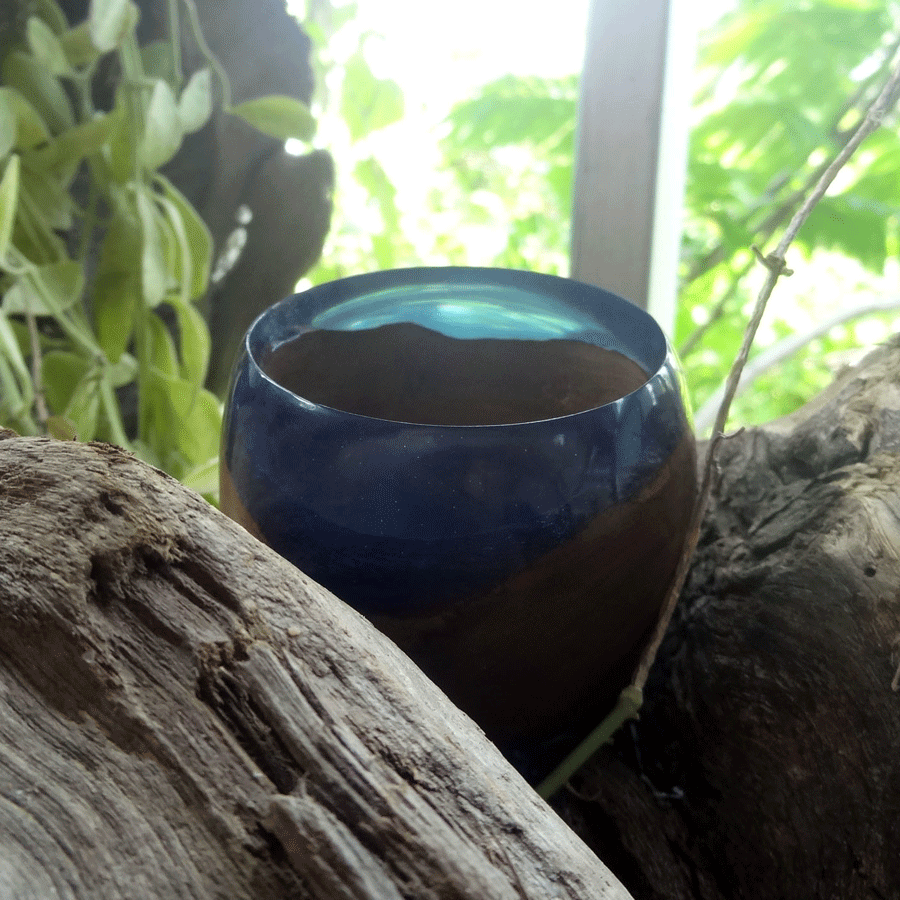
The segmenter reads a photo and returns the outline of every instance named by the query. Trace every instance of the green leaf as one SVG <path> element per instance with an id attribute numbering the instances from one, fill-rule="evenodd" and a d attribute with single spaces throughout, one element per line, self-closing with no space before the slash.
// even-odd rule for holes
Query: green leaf
<path id="1" fill-rule="evenodd" d="M 24 399 L 17 380 L 5 358 L 0 353 L 0 419 L 11 424 L 23 416 L 27 416 L 31 403 Z M 30 379 L 22 383 L 30 385 Z"/>
<path id="2" fill-rule="evenodd" d="M 52 0 L 35 0 L 31 5 L 35 11 L 52 30 L 54 34 L 62 34 L 68 27 L 67 19 L 57 3 Z"/>
<path id="3" fill-rule="evenodd" d="M 0 160 L 6 157 L 15 146 L 16 142 L 17 128 L 16 116 L 14 111 L 4 95 L 0 93 Z"/>
<path id="4" fill-rule="evenodd" d="M 143 461 L 156 468 L 163 469 L 163 464 L 157 452 L 146 442 L 140 439 L 136 439 L 131 442 L 131 450 Z"/>
<path id="5" fill-rule="evenodd" d="M 88 25 L 92 42 L 100 52 L 107 52 L 118 46 L 124 37 L 138 22 L 138 11 L 129 0 L 91 0 L 89 10 Z"/>
<path id="6" fill-rule="evenodd" d="M 182 476 L 181 483 L 186 487 L 209 499 L 217 506 L 219 505 L 219 454 L 217 453 L 204 463 L 199 464 Z"/>
<path id="7" fill-rule="evenodd" d="M 17 280 L 4 296 L 2 307 L 6 314 L 55 315 L 69 308 L 80 299 L 84 284 L 84 273 L 81 265 L 72 260 L 35 267 Z"/>
<path id="8" fill-rule="evenodd" d="M 107 370 L 107 376 L 110 383 L 113 388 L 120 388 L 134 381 L 138 374 L 139 369 L 137 361 L 130 353 L 122 353 L 117 362 L 109 366 Z"/>
<path id="9" fill-rule="evenodd" d="M 525 144 L 534 147 L 549 145 L 554 152 L 571 155 L 577 113 L 578 79 L 574 76 L 555 78 L 526 77 L 509 75 L 496 80 L 483 87 L 475 97 L 455 105 L 446 119 L 450 130 L 443 143 L 454 151 L 482 151 L 487 147 Z M 540 156 L 545 159 L 547 152 L 543 151 Z"/>
<path id="10" fill-rule="evenodd" d="M 315 132 L 315 121 L 307 106 L 297 99 L 281 95 L 269 95 L 242 103 L 227 111 L 241 118 L 260 131 L 281 140 L 294 139 L 309 141 Z"/>
<path id="11" fill-rule="evenodd" d="M 136 277 L 139 273 L 140 258 L 143 246 L 143 238 L 140 223 L 135 205 L 129 202 L 130 197 L 124 193 L 116 195 L 117 200 L 103 240 L 98 267 L 98 275 L 112 273 Z"/>
<path id="12" fill-rule="evenodd" d="M 75 424 L 63 416 L 57 415 L 50 415 L 46 423 L 48 434 L 57 440 L 74 441 L 78 440 L 78 433 Z"/>
<path id="13" fill-rule="evenodd" d="M 31 148 L 48 140 L 50 136 L 44 121 L 27 100 L 17 91 L 8 87 L 0 87 L 0 106 L 13 114 L 15 122 L 14 138 L 16 147 L 25 150 Z"/>
<path id="14" fill-rule="evenodd" d="M 64 412 L 64 418 L 73 424 L 81 441 L 90 441 L 96 437 L 99 418 L 100 404 L 100 381 L 101 375 L 94 367 L 79 382 Z"/>
<path id="15" fill-rule="evenodd" d="M 219 486 L 219 457 L 218 452 L 205 462 L 196 466 L 180 478 L 183 485 L 205 496 L 218 498 Z"/>
<path id="16" fill-rule="evenodd" d="M 102 243 L 93 292 L 93 311 L 97 339 L 110 361 L 116 363 L 131 341 L 136 316 L 143 303 L 141 292 L 141 261 L 143 241 L 136 208 L 123 198 L 116 206 Z"/>
<path id="17" fill-rule="evenodd" d="M 163 255 L 166 265 L 168 292 L 168 300 L 173 303 L 187 304 L 190 299 L 189 294 L 190 284 L 192 280 L 190 248 L 188 246 L 183 222 L 179 213 L 166 198 L 157 195 L 156 200 L 161 211 L 157 223 L 162 243 Z"/>
<path id="18" fill-rule="evenodd" d="M 176 447 L 190 468 L 205 463 L 218 454 L 221 426 L 221 408 L 219 400 L 210 392 L 179 378 L 155 371 L 149 374 L 148 382 L 155 413 L 164 422 L 169 433 L 174 435 Z"/>
<path id="19" fill-rule="evenodd" d="M 59 179 L 36 173 L 23 167 L 20 183 L 20 200 L 39 220 L 41 230 L 52 229 L 64 231 L 72 227 L 74 204 L 72 197 L 66 186 L 60 183 Z"/>
<path id="20" fill-rule="evenodd" d="M 180 375 L 199 386 L 205 381 L 210 355 L 210 336 L 205 320 L 190 302 L 192 298 L 191 291 L 194 274 L 193 252 L 188 234 L 187 223 L 197 218 L 192 227 L 196 229 L 201 223 L 191 208 L 186 205 L 184 210 L 189 214 L 187 220 L 182 219 L 180 209 L 167 197 L 162 197 L 161 202 L 168 221 L 171 238 L 169 251 L 175 257 L 172 261 L 173 275 L 177 279 L 179 290 L 169 299 L 177 314 L 181 344 L 181 360 Z M 209 258 L 207 254 L 200 262 L 204 273 L 208 272 Z M 202 283 L 204 289 L 206 284 L 205 278 Z M 205 227 L 201 233 L 206 236 Z"/>
<path id="21" fill-rule="evenodd" d="M 148 191 L 141 189 L 136 192 L 136 206 L 142 234 L 141 267 L 141 284 L 144 301 L 148 307 L 154 308 L 164 299 L 167 287 L 167 270 L 162 239 L 156 219 L 156 209 Z"/>
<path id="22" fill-rule="evenodd" d="M 203 126 L 209 118 L 212 112 L 212 82 L 210 70 L 205 68 L 195 73 L 190 79 L 182 92 L 178 102 L 178 114 L 182 129 L 186 133 L 194 132 Z"/>
<path id="23" fill-rule="evenodd" d="M 37 267 L 28 277 L 41 283 L 41 292 L 49 295 L 49 301 L 57 308 L 51 312 L 56 312 L 67 309 L 78 302 L 81 298 L 84 287 L 84 273 L 82 265 L 77 262 L 69 260 Z"/>
<path id="24" fill-rule="evenodd" d="M 30 372 L 26 363 L 19 343 L 4 313 L 0 310 L 0 356 L 4 357 L 12 367 L 21 384 L 30 387 L 32 382 Z"/>
<path id="25" fill-rule="evenodd" d="M 58 80 L 37 60 L 31 55 L 15 49 L 4 58 L 2 68 L 3 83 L 8 87 L 16 89 L 34 108 L 53 133 L 59 133 L 72 126 L 74 121 L 69 100 Z"/>
<path id="26" fill-rule="evenodd" d="M 169 330 L 157 314 L 151 313 L 146 317 L 145 324 L 148 334 L 150 349 L 150 358 L 152 363 L 160 373 L 166 376 L 176 378 L 180 376 L 179 365 L 175 345 Z"/>
<path id="27" fill-rule="evenodd" d="M 17 253 L 29 262 L 38 265 L 53 263 L 67 258 L 66 246 L 53 228 L 67 228 L 71 223 L 73 205 L 70 194 L 56 178 L 44 178 L 29 171 L 24 161 L 20 173 L 16 219 L 13 237 Z"/>
<path id="28" fill-rule="evenodd" d="M 393 123 L 402 118 L 404 110 L 403 92 L 399 84 L 393 80 L 376 78 L 361 52 L 357 52 L 347 63 L 342 91 L 341 112 L 350 132 L 351 139 L 355 141 L 370 133 Z"/>
<path id="29" fill-rule="evenodd" d="M 72 74 L 72 70 L 61 43 L 53 32 L 43 20 L 35 16 L 31 16 L 26 23 L 26 35 L 29 46 L 34 57 L 54 75 L 67 75 Z"/>
<path id="30" fill-rule="evenodd" d="M 178 109 L 172 90 L 165 81 L 157 79 L 154 84 L 146 112 L 146 118 L 141 145 L 141 158 L 148 169 L 155 170 L 171 159 L 179 149 L 183 136 L 181 129 Z"/>
<path id="31" fill-rule="evenodd" d="M 193 304 L 177 304 L 176 310 L 180 335 L 182 364 L 180 373 L 183 378 L 198 386 L 203 384 L 206 378 L 211 350 L 210 334 L 205 320 Z"/>
<path id="32" fill-rule="evenodd" d="M 171 205 L 180 218 L 190 256 L 190 269 L 191 277 L 187 293 L 189 299 L 195 299 L 205 294 L 209 283 L 212 260 L 213 248 L 211 235 L 205 223 L 184 195 L 165 178 L 159 175 L 156 180 L 162 187 L 163 196 Z M 164 205 L 167 216 L 173 217 L 173 210 Z"/>
<path id="33" fill-rule="evenodd" d="M 136 274 L 124 272 L 104 272 L 95 279 L 93 300 L 95 328 L 98 342 L 109 360 L 114 363 L 120 360 L 132 339 L 135 317 L 139 308 L 140 298 Z"/>
<path id="34" fill-rule="evenodd" d="M 42 372 L 45 396 L 49 409 L 54 413 L 63 414 L 68 406 L 79 384 L 92 367 L 90 360 L 78 354 L 66 351 L 47 351 L 42 358 Z"/>
<path id="35" fill-rule="evenodd" d="M 888 251 L 888 216 L 874 204 L 861 201 L 849 194 L 822 198 L 813 210 L 798 235 L 798 242 L 840 251 L 850 258 L 854 258 L 878 274 L 883 271 Z"/>
<path id="36" fill-rule="evenodd" d="M 9 246 L 18 202 L 18 195 L 20 162 L 18 155 L 13 155 L 7 164 L 0 185 L 0 265 L 5 260 Z"/>

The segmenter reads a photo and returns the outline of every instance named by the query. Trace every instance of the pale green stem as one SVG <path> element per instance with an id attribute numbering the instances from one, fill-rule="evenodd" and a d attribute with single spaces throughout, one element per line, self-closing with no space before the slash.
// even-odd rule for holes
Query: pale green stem
<path id="1" fill-rule="evenodd" d="M 178 8 L 178 0 L 168 0 L 169 34 L 172 57 L 172 64 L 178 89 L 180 90 L 183 81 L 183 77 L 181 53 L 181 35 L 180 22 Z"/>
<path id="2" fill-rule="evenodd" d="M 10 407 L 9 413 L 12 424 L 17 425 L 16 430 L 21 433 L 34 435 L 39 433 L 39 428 L 30 415 L 29 406 L 22 394 L 15 376 L 5 358 L 0 354 L 0 385 L 4 399 L 9 403 Z"/>
<path id="3" fill-rule="evenodd" d="M 104 358 L 104 354 L 89 328 L 83 327 L 71 320 L 64 310 L 57 304 L 54 295 L 45 287 L 39 268 L 22 255 L 15 247 L 10 246 L 7 254 L 8 270 L 17 275 L 29 277 L 35 291 L 68 337 L 91 356 Z"/>
<path id="4" fill-rule="evenodd" d="M 145 386 L 149 377 L 150 369 L 150 356 L 147 340 L 146 317 L 149 313 L 146 303 L 142 302 L 136 311 L 134 327 L 134 337 L 138 370 L 137 386 L 138 422 L 138 440 L 147 441 L 147 402 Z M 139 157 L 139 143 L 146 124 L 146 108 L 142 89 L 129 92 L 127 106 L 132 125 L 133 133 L 136 137 L 132 148 L 136 187 L 139 191 L 146 181 Z M 135 39 L 131 37 L 124 41 L 120 50 L 120 57 L 124 75 L 129 83 L 136 84 L 144 78 L 143 65 Z M 142 239 L 146 237 L 142 230 Z"/>
<path id="5" fill-rule="evenodd" d="M 31 374 L 34 393 L 34 402 L 37 419 L 42 431 L 46 431 L 47 421 L 49 417 L 43 385 L 43 363 L 37 322 L 31 307 L 30 299 L 27 291 L 23 291 L 23 296 L 25 300 L 26 312 L 25 312 L 31 347 L 31 363 L 32 369 Z"/>
<path id="6" fill-rule="evenodd" d="M 604 719 L 544 780 L 537 788 L 537 792 L 544 800 L 548 799 L 571 778 L 584 763 L 602 746 L 609 742 L 617 731 L 626 721 L 637 718 L 643 702 L 642 689 L 630 685 L 623 689 L 615 707 Z"/>
<path id="7" fill-rule="evenodd" d="M 227 74 L 219 61 L 207 44 L 202 30 L 196 5 L 192 0 L 182 0 L 188 13 L 192 34 L 200 51 L 210 66 L 215 72 L 219 81 L 222 94 L 222 106 L 227 112 L 231 106 L 231 91 L 230 84 Z"/>
<path id="8" fill-rule="evenodd" d="M 108 378 L 104 376 L 100 383 L 100 393 L 105 415 L 109 426 L 112 442 L 126 449 L 130 449 L 130 442 L 125 432 L 124 425 L 122 421 L 120 408 L 116 397 Z"/>

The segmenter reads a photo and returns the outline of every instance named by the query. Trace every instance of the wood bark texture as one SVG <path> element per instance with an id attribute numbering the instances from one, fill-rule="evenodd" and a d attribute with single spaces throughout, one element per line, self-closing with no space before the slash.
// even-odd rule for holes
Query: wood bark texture
<path id="1" fill-rule="evenodd" d="M 629 895 L 592 852 L 520 778 L 482 734 L 397 648 L 361 617 L 177 482 L 112 446 L 17 437 L 0 431 L 0 896 L 25 900 L 151 898 L 355 898 L 459 898 L 594 898 L 628 900 Z"/>
<path id="2" fill-rule="evenodd" d="M 879 900 L 900 897 L 900 485 L 900 342 L 881 348 L 797 415 L 736 434 L 723 444 L 717 492 L 681 603 L 659 656 L 638 725 L 621 731 L 613 746 L 596 756 L 554 801 L 560 812 L 612 868 L 637 900 L 779 900 L 788 896 L 813 900 Z"/>

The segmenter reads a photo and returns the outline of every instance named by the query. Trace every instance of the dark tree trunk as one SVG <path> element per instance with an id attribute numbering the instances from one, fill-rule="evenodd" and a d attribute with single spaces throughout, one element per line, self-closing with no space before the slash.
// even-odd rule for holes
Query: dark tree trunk
<path id="1" fill-rule="evenodd" d="M 763 428 L 749 429 L 725 441 L 721 455 L 721 476 L 689 582 L 659 658 L 640 723 L 592 762 L 557 799 L 557 808 L 640 900 L 803 897 L 880 900 L 900 896 L 900 417 L 900 343 L 880 349 L 801 412 Z"/>

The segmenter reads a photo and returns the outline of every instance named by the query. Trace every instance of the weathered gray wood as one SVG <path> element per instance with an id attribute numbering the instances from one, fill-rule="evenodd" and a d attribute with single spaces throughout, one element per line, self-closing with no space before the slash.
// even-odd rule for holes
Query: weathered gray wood
<path id="1" fill-rule="evenodd" d="M 481 735 L 396 648 L 359 617 L 170 479 L 109 446 L 11 438 L 0 440 L 0 896 L 21 898 L 405 897 L 629 897 L 604 867 L 544 806 Z M 900 594 L 900 344 L 881 349 L 795 417 L 734 436 L 723 447 L 721 479 L 688 586 L 648 686 L 641 721 L 596 757 L 554 801 L 559 811 L 640 900 L 779 900 L 785 896 L 877 900 L 900 895 Z"/>
<path id="2" fill-rule="evenodd" d="M 113 447 L 18 438 L 5 431 L 0 438 L 0 897 L 47 898 L 355 898 L 600 898 L 626 900 L 630 896 L 595 856 L 528 787 L 475 726 L 391 643 L 366 621 L 173 480 Z"/>

